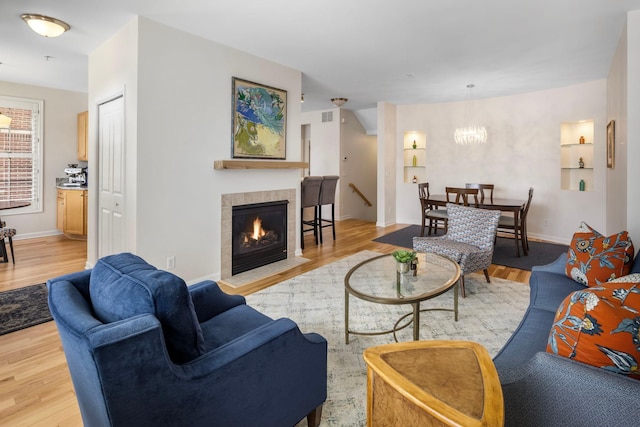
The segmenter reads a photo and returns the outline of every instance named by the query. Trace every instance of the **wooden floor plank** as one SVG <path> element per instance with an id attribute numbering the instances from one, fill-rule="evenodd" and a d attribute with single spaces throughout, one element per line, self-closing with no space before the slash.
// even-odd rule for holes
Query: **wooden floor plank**
<path id="1" fill-rule="evenodd" d="M 83 426 L 58 333 L 52 321 L 23 330 L 0 336 L 0 426 L 55 426 L 70 427 Z M 0 292 L 43 282 L 50 278 L 84 269 L 86 261 L 86 241 L 72 240 L 60 236 L 14 241 L 16 264 L 0 264 Z M 306 234 L 303 256 L 311 261 L 290 270 L 256 282 L 239 289 L 225 287 L 224 291 L 246 295 L 363 250 L 390 253 L 397 248 L 391 245 L 371 241 L 385 234 L 404 228 L 407 225 L 395 225 L 383 228 L 369 222 L 354 220 L 337 221 L 337 238 L 334 242 L 328 229 L 324 231 L 324 244 L 316 246 L 312 234 Z M 492 265 L 489 271 L 492 276 L 527 283 L 531 272 Z"/>

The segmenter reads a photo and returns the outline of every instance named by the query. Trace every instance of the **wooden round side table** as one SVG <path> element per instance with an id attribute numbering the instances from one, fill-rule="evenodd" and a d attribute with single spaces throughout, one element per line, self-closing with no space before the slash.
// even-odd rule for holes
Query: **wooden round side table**
<path id="1" fill-rule="evenodd" d="M 464 341 L 413 341 L 370 347 L 364 351 L 364 358 L 367 365 L 367 412 L 368 426 L 504 426 L 504 408 L 502 391 L 497 372 L 487 350 L 479 343 Z"/>

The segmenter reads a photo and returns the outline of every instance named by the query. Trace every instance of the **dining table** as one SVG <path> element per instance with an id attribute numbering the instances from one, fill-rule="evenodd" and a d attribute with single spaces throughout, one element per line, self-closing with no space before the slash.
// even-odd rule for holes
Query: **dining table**
<path id="1" fill-rule="evenodd" d="M 526 200 L 502 198 L 493 198 L 492 202 L 485 199 L 485 201 L 478 204 L 478 208 L 493 210 L 499 210 L 505 212 L 513 212 L 514 224 L 518 224 L 520 219 L 520 215 L 526 204 Z M 447 200 L 447 194 L 435 194 L 427 197 L 425 202 L 427 206 L 432 206 L 443 207 L 452 202 Z M 525 241 L 523 236 L 519 235 L 518 231 L 518 227 L 515 229 L 514 238 L 516 246 L 516 253 L 519 258 L 520 252 L 519 247 L 520 241 Z M 523 252 L 525 256 L 528 255 L 525 244 L 523 247 Z"/>

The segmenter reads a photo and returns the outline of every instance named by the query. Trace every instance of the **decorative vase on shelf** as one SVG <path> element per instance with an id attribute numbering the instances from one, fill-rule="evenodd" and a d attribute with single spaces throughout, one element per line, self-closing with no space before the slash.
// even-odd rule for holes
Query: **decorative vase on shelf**
<path id="1" fill-rule="evenodd" d="M 585 139 L 584 136 L 580 136 L 579 141 L 580 144 L 584 144 L 585 143 Z"/>
<path id="2" fill-rule="evenodd" d="M 414 140 L 413 143 L 412 148 L 415 149 L 417 148 L 416 140 Z"/>
<path id="3" fill-rule="evenodd" d="M 579 160 L 579 168 L 584 168 L 585 165 L 582 157 L 580 157 Z"/>
<path id="4" fill-rule="evenodd" d="M 582 178 L 579 183 L 579 191 L 585 191 L 585 182 Z"/>
<path id="5" fill-rule="evenodd" d="M 412 161 L 412 166 L 416 167 L 417 165 L 417 159 L 416 155 L 414 155 Z"/>
<path id="6" fill-rule="evenodd" d="M 417 183 L 418 179 L 417 181 L 417 176 L 414 175 L 412 179 L 413 184 L 414 183 Z"/>

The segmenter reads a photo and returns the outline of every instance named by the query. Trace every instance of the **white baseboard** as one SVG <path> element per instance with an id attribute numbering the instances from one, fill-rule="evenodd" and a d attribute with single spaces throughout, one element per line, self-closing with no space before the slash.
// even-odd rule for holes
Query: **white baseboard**
<path id="1" fill-rule="evenodd" d="M 17 240 L 29 239 L 45 237 L 53 236 L 58 235 L 62 235 L 63 233 L 58 230 L 54 230 L 52 231 L 47 231 L 31 233 L 20 233 L 16 234 L 13 238 L 14 241 Z"/>

